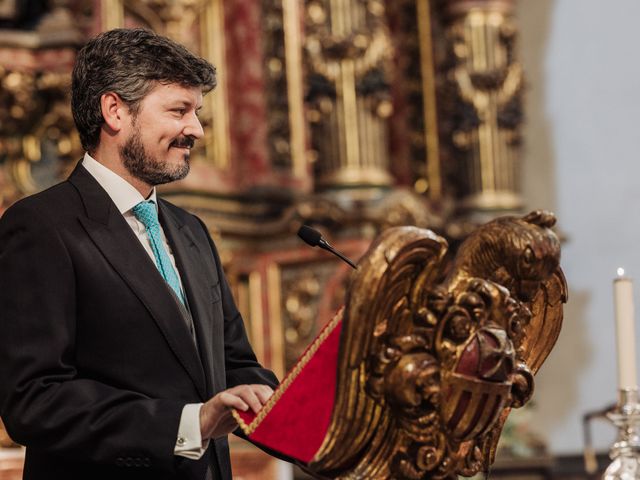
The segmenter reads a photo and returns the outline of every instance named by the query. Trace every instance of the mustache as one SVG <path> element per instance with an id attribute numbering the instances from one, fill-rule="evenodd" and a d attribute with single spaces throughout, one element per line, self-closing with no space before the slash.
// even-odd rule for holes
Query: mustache
<path id="1" fill-rule="evenodd" d="M 175 139 L 170 143 L 170 147 L 187 148 L 192 149 L 195 143 L 195 138 L 194 138 L 190 136 L 183 136 Z"/>

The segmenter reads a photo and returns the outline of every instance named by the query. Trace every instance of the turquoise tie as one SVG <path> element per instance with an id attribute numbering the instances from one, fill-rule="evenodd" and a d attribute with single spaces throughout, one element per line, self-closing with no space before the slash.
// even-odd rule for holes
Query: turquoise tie
<path id="1" fill-rule="evenodd" d="M 178 276 L 164 247 L 158 217 L 157 209 L 153 201 L 143 201 L 134 206 L 132 210 L 135 217 L 145 226 L 150 242 L 158 270 L 167 283 L 175 293 L 177 297 L 183 304 L 185 303 Z"/>

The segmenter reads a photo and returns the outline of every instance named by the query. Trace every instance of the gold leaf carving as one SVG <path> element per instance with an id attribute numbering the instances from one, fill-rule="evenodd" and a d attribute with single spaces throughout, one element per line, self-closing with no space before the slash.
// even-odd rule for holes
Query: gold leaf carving
<path id="1" fill-rule="evenodd" d="M 533 376 L 554 345 L 562 322 L 562 305 L 566 300 L 566 288 L 559 265 L 560 244 L 552 229 L 556 218 L 548 212 L 535 212 L 523 217 L 502 217 L 477 229 L 461 246 L 451 265 L 445 261 L 448 246 L 444 239 L 427 230 L 410 227 L 386 229 L 363 258 L 353 276 L 346 303 L 338 371 L 338 391 L 330 429 L 311 466 L 319 474 L 342 479 L 396 479 L 453 478 L 457 475 L 470 476 L 489 467 L 508 411 L 526 404 L 533 392 Z"/>

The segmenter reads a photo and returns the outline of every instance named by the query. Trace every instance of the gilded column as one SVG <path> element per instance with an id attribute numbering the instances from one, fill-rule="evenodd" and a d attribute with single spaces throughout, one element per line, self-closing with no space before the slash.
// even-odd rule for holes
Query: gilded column
<path id="1" fill-rule="evenodd" d="M 443 18 L 445 19 L 448 54 L 444 78 L 444 89 L 441 93 L 443 114 L 447 119 L 443 141 L 449 148 L 448 160 L 458 173 L 458 178 L 451 178 L 457 187 L 462 209 L 469 211 L 516 210 L 522 206 L 518 176 L 519 170 L 521 137 L 523 77 L 521 65 L 516 61 L 514 49 L 517 31 L 512 16 L 514 6 L 512 0 L 450 0 L 441 4 Z"/>
<path id="2" fill-rule="evenodd" d="M 306 14 L 305 62 L 307 69 L 307 116 L 311 128 L 312 146 L 315 152 L 315 183 L 321 188 L 341 187 L 357 185 L 372 186 L 390 185 L 387 121 L 392 112 L 388 80 L 388 62 L 391 55 L 391 46 L 385 18 L 385 4 L 380 0 L 309 0 L 305 2 Z"/>

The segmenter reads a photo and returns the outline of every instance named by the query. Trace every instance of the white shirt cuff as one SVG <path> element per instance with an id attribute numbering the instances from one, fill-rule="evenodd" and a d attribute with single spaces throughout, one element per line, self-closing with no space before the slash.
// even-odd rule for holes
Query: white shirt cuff
<path id="1" fill-rule="evenodd" d="M 176 444 L 174 450 L 174 455 L 185 457 L 194 460 L 200 459 L 206 450 L 209 444 L 209 439 L 202 443 L 200 424 L 200 410 L 203 404 L 188 404 L 183 407 L 177 437 Z"/>

